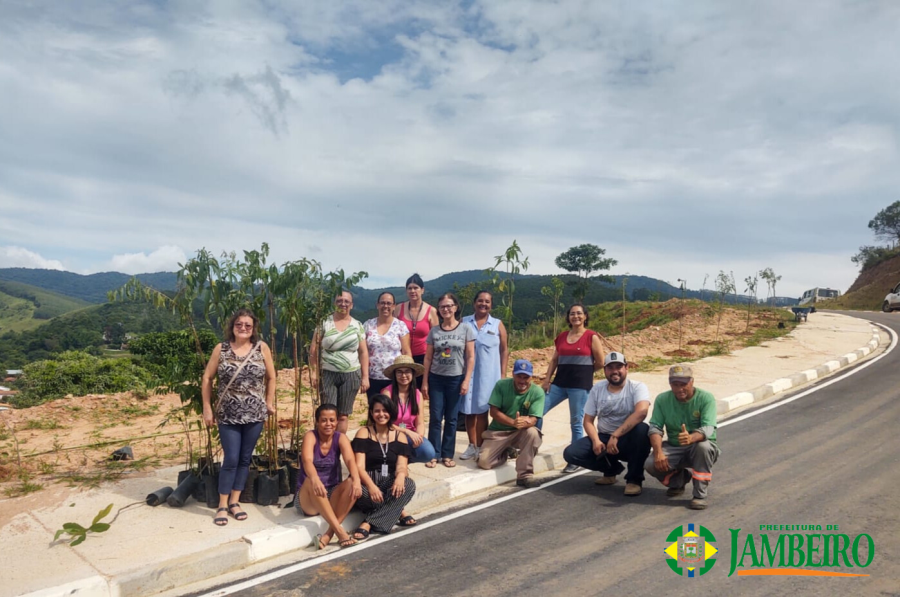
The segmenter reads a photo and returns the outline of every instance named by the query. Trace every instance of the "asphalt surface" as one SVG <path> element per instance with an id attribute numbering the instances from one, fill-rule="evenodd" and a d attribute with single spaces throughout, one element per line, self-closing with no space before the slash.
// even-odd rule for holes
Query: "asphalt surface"
<path id="1" fill-rule="evenodd" d="M 900 595 L 900 408 L 900 348 L 867 369 L 789 404 L 722 428 L 717 432 L 722 454 L 713 471 L 708 510 L 689 511 L 690 489 L 679 499 L 666 499 L 664 487 L 648 477 L 641 497 L 624 498 L 622 481 L 610 487 L 595 486 L 592 472 L 379 545 L 373 541 L 366 550 L 349 550 L 331 561 L 234 593 L 244 596 L 392 595 L 432 595 L 531 596 L 623 594 L 645 595 L 689 591 L 696 594 L 785 595 Z M 758 534 L 760 524 L 839 524 L 841 534 L 871 534 L 876 550 L 871 566 L 840 571 L 870 574 L 863 578 L 728 577 L 731 555 L 730 528 Z M 690 523 L 701 524 L 717 536 L 718 562 L 708 574 L 698 578 L 678 578 L 665 563 L 666 536 L 676 527 Z M 865 314 L 865 318 L 884 324 L 900 333 L 900 314 Z"/>

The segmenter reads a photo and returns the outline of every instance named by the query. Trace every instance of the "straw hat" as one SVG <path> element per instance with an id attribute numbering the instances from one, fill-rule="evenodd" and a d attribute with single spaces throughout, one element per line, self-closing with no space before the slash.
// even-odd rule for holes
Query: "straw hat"
<path id="1" fill-rule="evenodd" d="M 411 356 L 401 355 L 396 357 L 393 364 L 384 369 L 383 373 L 387 379 L 393 379 L 393 374 L 396 369 L 405 368 L 412 369 L 415 376 L 421 376 L 424 372 L 424 367 L 420 364 L 416 363 Z"/>

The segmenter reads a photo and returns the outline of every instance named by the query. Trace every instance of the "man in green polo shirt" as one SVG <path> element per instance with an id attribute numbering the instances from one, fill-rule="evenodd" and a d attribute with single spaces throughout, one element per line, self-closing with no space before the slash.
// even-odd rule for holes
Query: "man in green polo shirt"
<path id="1" fill-rule="evenodd" d="M 533 462 L 542 441 L 541 432 L 535 427 L 543 414 L 545 394 L 542 388 L 532 383 L 533 367 L 528 360 L 520 359 L 514 362 L 513 377 L 499 380 L 494 387 L 489 400 L 491 422 L 483 436 L 483 443 L 478 461 L 479 468 L 488 470 L 507 462 L 507 448 L 514 447 L 520 451 L 516 461 L 517 485 L 531 488 L 540 486 L 542 482 L 533 476 Z"/>
<path id="2" fill-rule="evenodd" d="M 670 391 L 660 394 L 655 400 L 649 426 L 649 436 L 652 452 L 645 462 L 645 471 L 658 479 L 668 488 L 666 495 L 672 497 L 682 495 L 688 481 L 693 481 L 693 497 L 689 508 L 700 510 L 707 508 L 707 489 L 712 477 L 711 469 L 720 452 L 716 440 L 717 415 L 715 399 L 711 393 L 694 386 L 692 369 L 686 365 L 675 365 L 669 369 Z M 668 439 L 663 442 L 664 431 Z"/>

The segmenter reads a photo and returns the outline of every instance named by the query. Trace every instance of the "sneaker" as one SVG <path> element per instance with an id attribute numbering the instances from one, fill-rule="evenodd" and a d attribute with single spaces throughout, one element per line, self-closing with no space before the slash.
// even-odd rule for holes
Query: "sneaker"
<path id="1" fill-rule="evenodd" d="M 532 476 L 518 479 L 517 478 L 516 485 L 527 488 L 534 488 L 542 486 L 542 481 Z"/>
<path id="2" fill-rule="evenodd" d="M 642 492 L 642 486 L 638 484 L 631 483 L 627 483 L 624 492 L 624 496 L 639 496 Z"/>
<path id="3" fill-rule="evenodd" d="M 689 505 L 690 509 L 697 510 L 703 510 L 707 508 L 707 502 L 705 498 L 693 498 Z"/>
<path id="4" fill-rule="evenodd" d="M 602 476 L 595 479 L 594 483 L 598 485 L 614 485 L 617 481 L 617 476 Z"/>
<path id="5" fill-rule="evenodd" d="M 671 487 L 667 489 L 666 494 L 667 497 L 676 497 L 682 495 L 686 489 L 683 487 Z"/>
<path id="6" fill-rule="evenodd" d="M 461 460 L 469 460 L 475 458 L 477 458 L 478 454 L 478 447 L 474 444 L 469 444 L 468 448 L 464 451 L 460 457 Z"/>
<path id="7" fill-rule="evenodd" d="M 570 474 L 578 471 L 581 468 L 577 465 L 573 464 L 567 464 L 567 465 L 562 471 L 563 474 Z"/>

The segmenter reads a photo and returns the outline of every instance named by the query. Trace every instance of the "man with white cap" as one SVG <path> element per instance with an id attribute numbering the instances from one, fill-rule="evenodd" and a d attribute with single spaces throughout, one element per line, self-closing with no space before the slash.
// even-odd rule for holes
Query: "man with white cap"
<path id="1" fill-rule="evenodd" d="M 689 508 L 700 510 L 707 508 L 707 489 L 712 477 L 711 470 L 720 453 L 716 440 L 717 416 L 715 399 L 711 393 L 695 387 L 692 370 L 688 365 L 675 365 L 669 369 L 670 391 L 660 394 L 656 399 L 650 421 L 649 438 L 653 453 L 645 461 L 645 471 L 660 480 L 668 489 L 665 495 L 672 497 L 682 495 L 688 481 L 693 481 L 693 497 Z M 668 439 L 663 441 L 664 431 Z"/>
<path id="2" fill-rule="evenodd" d="M 625 496 L 637 496 L 641 494 L 644 477 L 644 463 L 650 452 L 647 424 L 643 422 L 649 412 L 650 400 L 649 390 L 644 383 L 627 378 L 628 364 L 624 355 L 615 351 L 607 354 L 604 360 L 604 373 L 606 380 L 599 382 L 592 387 L 585 405 L 583 424 L 586 436 L 569 445 L 562 454 L 567 463 L 603 473 L 595 482 L 600 485 L 613 485 L 618 475 L 625 469 L 621 462 L 627 462 Z"/>
<path id="3" fill-rule="evenodd" d="M 489 470 L 505 463 L 508 457 L 507 450 L 512 447 L 520 451 L 516 459 L 517 485 L 530 488 L 541 486 L 541 481 L 533 476 L 533 461 L 542 442 L 541 433 L 535 426 L 543 415 L 545 394 L 542 388 L 532 383 L 533 367 L 530 361 L 523 359 L 515 360 L 512 377 L 499 380 L 495 385 L 488 402 L 490 409 L 491 422 L 483 435 L 483 443 L 478 460 L 478 467 Z"/>

